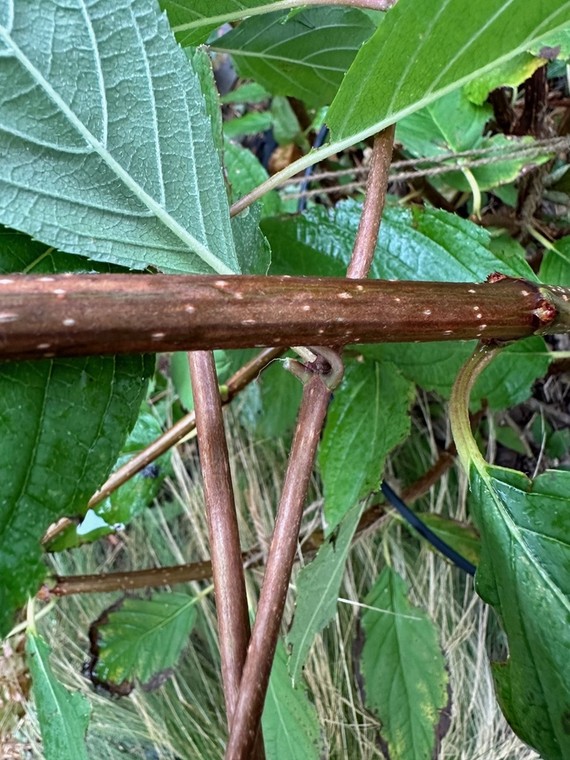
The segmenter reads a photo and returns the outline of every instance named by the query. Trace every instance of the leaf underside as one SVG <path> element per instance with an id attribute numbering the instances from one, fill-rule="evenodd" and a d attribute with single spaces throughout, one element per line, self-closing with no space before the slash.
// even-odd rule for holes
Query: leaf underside
<path id="1" fill-rule="evenodd" d="M 30 3 L 5 2 L 0 10 L 0 152 L 4 157 L 0 165 L 0 221 L 64 251 L 139 269 L 152 265 L 170 272 L 239 272 L 233 244 L 226 193 L 198 78 L 172 36 L 166 20 L 150 0 L 94 0 L 83 3 L 57 4 L 47 0 Z"/>

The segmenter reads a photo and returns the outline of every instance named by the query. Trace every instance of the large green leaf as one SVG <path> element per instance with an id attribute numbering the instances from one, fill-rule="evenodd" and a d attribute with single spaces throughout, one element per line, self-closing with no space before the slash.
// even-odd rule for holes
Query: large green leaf
<path id="1" fill-rule="evenodd" d="M 125 598 L 104 613 L 93 625 L 90 632 L 94 657 L 91 666 L 91 673 L 96 682 L 103 684 L 112 690 L 119 690 L 123 693 L 130 691 L 136 678 L 146 690 L 155 688 L 163 682 L 169 671 L 176 663 L 183 649 L 188 643 L 188 637 L 195 623 L 197 611 L 196 606 L 197 597 L 179 593 L 158 593 L 149 599 Z"/>
<path id="2" fill-rule="evenodd" d="M 318 760 L 324 756 L 316 708 L 308 698 L 305 686 L 301 683 L 294 687 L 287 669 L 286 653 L 282 643 L 278 642 L 272 669 L 262 719 L 266 760 Z"/>
<path id="3" fill-rule="evenodd" d="M 88 500 L 108 475 L 136 419 L 146 390 L 147 380 L 154 368 L 154 357 L 134 355 L 0 364 L 0 460 L 4 464 L 0 485 L 0 634 L 9 627 L 13 613 L 40 584 L 47 570 L 41 560 L 40 540 L 48 525 L 63 516 L 84 513 Z M 92 263 L 80 257 L 62 254 L 9 229 L 0 232 L 0 272 L 24 271 L 49 274 L 58 271 L 91 271 Z"/>
<path id="4" fill-rule="evenodd" d="M 472 282 L 482 281 L 491 273 L 497 271 L 516 277 L 537 280 L 536 276 L 523 257 L 502 257 L 489 249 L 490 237 L 488 232 L 470 221 L 438 209 L 387 207 L 384 213 L 376 254 L 371 269 L 371 276 L 384 279 Z M 266 219 L 261 222 L 262 230 L 269 240 L 272 250 L 272 273 L 332 276 L 342 276 L 349 262 L 362 208 L 360 203 L 349 199 L 330 210 L 315 206 L 302 216 L 283 219 Z"/>
<path id="5" fill-rule="evenodd" d="M 387 566 L 380 575 L 375 585 L 366 598 L 367 609 L 362 617 L 364 643 L 359 663 L 367 707 L 377 715 L 382 724 L 381 732 L 391 760 L 431 760 L 434 755 L 436 732 L 442 711 L 448 703 L 447 674 L 435 626 L 422 610 L 411 605 L 407 597 L 406 584 L 396 572 Z"/>
<path id="6" fill-rule="evenodd" d="M 109 473 L 136 418 L 146 387 L 146 379 L 154 363 L 141 356 L 93 357 L 72 360 L 50 360 L 0 365 L 0 460 L 4 464 L 0 487 L 0 630 L 5 632 L 11 621 L 13 611 L 24 603 L 28 595 L 35 593 L 46 572 L 41 556 L 40 539 L 50 524 L 65 515 L 84 512 L 88 500 Z"/>
<path id="7" fill-rule="evenodd" d="M 318 457 L 325 495 L 324 511 L 328 532 L 332 531 L 356 502 L 379 488 L 386 455 L 408 435 L 410 427 L 408 412 L 414 396 L 414 386 L 405 379 L 393 364 L 366 361 L 362 363 L 348 363 L 342 385 L 336 390 L 330 407 Z"/>
<path id="8" fill-rule="evenodd" d="M 471 466 L 472 506 L 482 541 L 481 558 L 476 577 L 476 590 L 498 613 L 508 639 L 508 660 L 493 667 L 499 700 L 507 719 L 519 736 L 538 750 L 545 760 L 564 760 L 570 753 L 570 471 L 548 471 L 532 482 L 522 473 L 490 466 Z"/>
<path id="9" fill-rule="evenodd" d="M 231 273 L 239 270 L 233 245 L 225 188 L 198 77 L 172 37 L 167 22 L 151 0 L 124 0 L 61 5 L 45 0 L 32 3 L 7 4 L 0 12 L 0 151 L 4 157 L 0 165 L 0 221 L 65 251 L 141 269 L 151 264 L 166 271 Z"/>
<path id="10" fill-rule="evenodd" d="M 254 79 L 274 94 L 295 96 L 312 106 L 321 106 L 331 102 L 346 72 L 363 42 L 373 33 L 375 26 L 367 15 L 356 9 L 336 8 L 315 8 L 291 15 L 284 11 L 249 18 L 215 43 L 215 48 L 231 54 L 242 77 Z"/>
<path id="11" fill-rule="evenodd" d="M 338 596 L 346 562 L 352 539 L 362 513 L 363 505 L 358 503 L 347 513 L 338 527 L 320 548 L 315 559 L 301 570 L 296 581 L 296 597 L 294 618 L 287 639 L 287 645 L 290 653 L 289 670 L 294 683 L 298 681 L 307 655 L 315 637 L 332 619 L 336 613 Z"/>
<path id="12" fill-rule="evenodd" d="M 570 2 L 566 0 L 544 0 L 540 3 L 524 0 L 483 0 L 467 9 L 464 0 L 399 0 L 372 37 L 361 49 L 345 78 L 327 116 L 335 141 L 344 139 L 361 140 L 410 113 L 423 107 L 516 54 L 529 49 L 537 40 L 570 23 Z"/>
<path id="13" fill-rule="evenodd" d="M 85 739 L 91 708 L 86 697 L 79 693 L 70 693 L 54 676 L 49 661 L 50 650 L 47 644 L 36 632 L 28 631 L 26 646 L 27 659 L 31 674 L 33 695 L 41 732 L 45 760 L 88 760 Z"/>

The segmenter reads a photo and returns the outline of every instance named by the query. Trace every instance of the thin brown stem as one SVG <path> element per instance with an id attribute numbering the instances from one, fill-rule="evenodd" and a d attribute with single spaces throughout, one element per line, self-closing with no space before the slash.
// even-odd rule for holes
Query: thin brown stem
<path id="1" fill-rule="evenodd" d="M 228 723 L 231 727 L 249 640 L 250 630 L 239 534 L 219 390 L 213 353 L 204 351 L 189 353 L 189 362 L 195 410 L 200 460 L 203 476 L 204 495 L 207 514 L 220 646 L 222 677 Z"/>
<path id="2" fill-rule="evenodd" d="M 532 282 L 506 278 L 496 282 L 479 284 L 314 278 L 237 276 L 222 278 L 209 276 L 121 275 L 98 274 L 44 277 L 16 275 L 0 279 L 0 358 L 9 360 L 68 356 L 263 346 L 318 345 L 332 346 L 349 343 L 449 340 L 478 338 L 509 340 L 547 331 L 570 331 L 570 289 L 540 286 Z"/>
<path id="3" fill-rule="evenodd" d="M 322 427 L 325 419 L 330 396 L 330 389 L 318 375 L 314 375 L 305 385 L 282 494 L 269 553 L 254 626 L 242 678 L 241 686 L 226 753 L 226 760 L 248 760 L 254 745 L 265 697 L 282 617 L 291 572 L 294 560 L 303 508 Z"/>
<path id="4" fill-rule="evenodd" d="M 106 593 L 120 591 L 131 591 L 144 588 L 170 586 L 186 582 L 207 580 L 212 577 L 211 561 L 207 560 L 198 562 L 160 568 L 149 568 L 143 570 L 69 576 L 55 576 L 55 585 L 43 588 L 41 592 L 42 599 L 46 600 L 55 596 L 67 596 L 82 593 Z M 415 482 L 403 490 L 402 497 L 407 503 L 412 503 L 430 490 L 451 467 L 455 461 L 455 444 L 450 444 L 438 457 L 435 463 Z M 381 499 L 372 504 L 363 514 L 358 525 L 355 535 L 359 536 L 373 528 L 385 513 L 385 501 Z M 317 529 L 299 541 L 303 556 L 307 557 L 315 553 L 324 541 L 323 530 Z M 255 547 L 241 554 L 244 567 L 253 567 L 261 565 L 264 559 L 264 554 L 259 547 Z"/>
<path id="5" fill-rule="evenodd" d="M 347 278 L 360 279 L 367 277 L 375 253 L 383 208 L 386 196 L 393 145 L 395 126 L 391 125 L 375 136 L 366 190 L 366 195 L 355 241 L 351 260 L 346 274 Z"/>

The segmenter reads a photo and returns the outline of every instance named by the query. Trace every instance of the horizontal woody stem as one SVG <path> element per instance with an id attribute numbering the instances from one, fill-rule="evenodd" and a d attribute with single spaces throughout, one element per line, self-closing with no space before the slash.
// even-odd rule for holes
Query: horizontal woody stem
<path id="1" fill-rule="evenodd" d="M 490 340 L 511 340 L 532 335 L 570 331 L 570 289 L 539 285 L 526 280 L 505 278 L 482 284 L 282 277 L 71 274 L 46 276 L 14 275 L 0 276 L 0 359 L 23 359 L 100 354 L 155 352 L 263 346 L 332 345 L 365 342 L 395 342 L 479 339 Z"/>

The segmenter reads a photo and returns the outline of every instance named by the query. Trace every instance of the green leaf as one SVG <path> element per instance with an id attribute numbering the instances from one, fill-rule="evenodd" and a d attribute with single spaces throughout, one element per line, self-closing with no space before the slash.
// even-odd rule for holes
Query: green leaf
<path id="1" fill-rule="evenodd" d="M 444 659 L 439 646 L 437 630 L 425 613 L 408 602 L 406 583 L 396 572 L 386 566 L 365 601 L 369 607 L 362 616 L 364 640 L 360 663 L 366 705 L 382 722 L 381 732 L 391 760 L 432 760 L 435 746 L 436 732 L 442 711 L 448 704 L 447 677 Z"/>
<path id="2" fill-rule="evenodd" d="M 358 501 L 379 488 L 386 455 L 409 434 L 410 426 L 408 411 L 414 397 L 414 386 L 403 377 L 394 365 L 387 363 L 364 362 L 348 364 L 342 384 L 335 392 L 329 411 L 318 457 L 325 495 L 324 513 L 329 535 L 340 522 L 348 510 Z"/>
<path id="3" fill-rule="evenodd" d="M 242 116 L 225 121 L 223 127 L 224 135 L 227 139 L 240 137 L 248 135 L 253 135 L 270 129 L 272 124 L 272 117 L 269 112 L 251 111 Z"/>
<path id="4" fill-rule="evenodd" d="M 352 538 L 358 525 L 363 508 L 363 504 L 358 504 L 350 509 L 334 532 L 321 546 L 314 560 L 301 570 L 296 580 L 296 597 L 294 618 L 286 640 L 290 655 L 289 670 L 294 683 L 298 682 L 308 653 L 315 637 L 322 629 L 326 627 L 336 614 L 337 602 L 346 561 L 351 545 Z"/>
<path id="5" fill-rule="evenodd" d="M 262 717 L 262 726 L 267 760 L 318 760 L 324 756 L 316 708 L 308 698 L 305 687 L 302 683 L 294 688 L 287 669 L 286 654 L 282 643 L 278 641 Z"/>
<path id="6" fill-rule="evenodd" d="M 492 364 L 483 371 L 472 392 L 471 407 L 476 410 L 484 399 L 492 410 L 499 410 L 520 403 L 529 397 L 533 383 L 547 371 L 550 361 L 546 344 L 542 338 L 535 336 L 518 341 L 505 348 Z M 435 391 L 448 399 L 457 373 L 470 355 L 476 345 L 474 341 L 460 342 L 436 342 L 428 344 L 389 344 L 360 347 L 367 357 L 394 362 L 405 377 L 429 391 Z"/>
<path id="7" fill-rule="evenodd" d="M 54 675 L 49 662 L 50 649 L 45 641 L 34 632 L 28 630 L 26 646 L 27 659 L 32 681 L 32 690 L 42 737 L 44 756 L 45 760 L 88 760 L 85 742 L 85 735 L 87 730 L 91 708 L 86 697 L 78 692 L 69 692 L 57 679 Z"/>
<path id="8" fill-rule="evenodd" d="M 419 5 L 416 0 L 400 0 L 390 11 L 373 36 L 360 50 L 329 110 L 327 121 L 333 133 L 333 142 L 348 139 L 353 143 L 366 138 L 493 68 L 499 63 L 529 48 L 538 40 L 570 23 L 570 1 L 546 0 L 540 3 L 530 3 L 526 0 L 482 0 L 467 13 L 464 0 L 425 0 Z"/>
<path id="9" fill-rule="evenodd" d="M 273 440 L 290 434 L 295 424 L 302 393 L 302 386 L 297 378 L 283 368 L 279 362 L 275 362 L 266 369 L 255 384 L 250 384 L 243 394 L 243 405 L 240 409 L 240 419 L 243 425 L 258 438 Z"/>
<path id="10" fill-rule="evenodd" d="M 226 139 L 224 150 L 225 166 L 231 189 L 232 202 L 252 190 L 267 179 L 268 175 L 265 169 L 252 152 Z M 262 217 L 279 214 L 281 205 L 278 192 L 272 191 L 263 196 L 259 202 Z"/>
<path id="11" fill-rule="evenodd" d="M 532 76 L 537 69 L 544 65 L 544 60 L 526 52 L 523 52 L 509 59 L 468 83 L 464 88 L 464 92 L 471 102 L 477 105 L 482 105 L 486 100 L 490 92 L 501 86 L 516 88 Z"/>
<path id="12" fill-rule="evenodd" d="M 83 519 L 78 525 L 72 524 L 57 534 L 54 540 L 45 545 L 46 551 L 53 552 L 77 546 L 120 531 L 149 506 L 157 495 L 166 476 L 170 459 L 170 452 L 168 452 L 133 476 L 102 502 L 87 511 Z M 117 470 L 161 435 L 162 430 L 155 416 L 143 406 L 134 428 L 126 442 L 114 468 Z"/>
<path id="13" fill-rule="evenodd" d="M 396 138 L 410 154 L 416 157 L 437 157 L 450 152 L 456 153 L 474 150 L 490 151 L 483 156 L 490 163 L 468 169 L 474 178 L 480 190 L 486 190 L 515 180 L 525 165 L 544 163 L 549 157 L 548 153 L 530 158 L 523 154 L 517 157 L 517 147 L 533 145 L 533 138 L 514 138 L 499 134 L 489 138 L 483 136 L 486 124 L 494 114 L 489 106 L 477 106 L 470 102 L 462 90 L 455 90 L 402 120 L 397 127 Z M 441 176 L 447 183 L 463 191 L 469 191 L 471 187 L 465 176 L 459 170 Z M 509 154 L 502 161 L 501 155 Z M 452 159 L 453 164 L 458 163 Z"/>
<path id="14" fill-rule="evenodd" d="M 260 203 L 255 203 L 236 216 L 232 217 L 232 229 L 234 237 L 236 251 L 241 271 L 245 274 L 253 274 L 266 275 L 269 268 L 271 259 L 271 252 L 269 244 L 266 238 L 260 230 L 260 222 L 262 214 L 262 208 Z"/>
<path id="15" fill-rule="evenodd" d="M 182 405 L 186 411 L 191 411 L 194 407 L 192 390 L 187 352 L 175 352 L 171 355 L 170 364 L 170 372 L 173 384 Z M 222 383 L 229 375 L 229 369 L 230 363 L 227 354 L 224 350 L 216 350 L 214 353 L 216 371 L 219 382 Z"/>
<path id="16" fill-rule="evenodd" d="M 539 275 L 541 281 L 549 284 L 565 286 L 570 285 L 570 236 L 556 241 L 556 246 L 546 252 L 541 264 Z"/>
<path id="17" fill-rule="evenodd" d="M 476 530 L 470 525 L 465 524 L 453 519 L 447 518 L 435 513 L 422 513 L 420 516 L 422 521 L 438 536 L 456 551 L 470 561 L 473 565 L 477 566 L 480 559 L 480 539 Z"/>
<path id="18" fill-rule="evenodd" d="M 94 680 L 112 690 L 119 690 L 124 694 L 132 689 L 136 678 L 146 691 L 156 688 L 169 676 L 169 671 L 177 662 L 183 649 L 188 643 L 188 637 L 196 621 L 197 612 L 196 605 L 197 597 L 179 593 L 156 593 L 149 599 L 125 598 L 107 610 L 92 626 L 90 632 L 93 658 L 90 670 Z"/>
<path id="19" fill-rule="evenodd" d="M 489 250 L 490 235 L 487 231 L 471 222 L 438 209 L 387 207 L 384 213 L 379 239 L 370 276 L 383 279 L 471 282 L 483 281 L 492 272 L 499 271 L 508 275 L 537 281 L 536 276 L 523 257 L 504 257 Z M 316 206 L 301 216 L 282 219 L 265 219 L 261 226 L 272 247 L 272 273 L 325 276 L 342 276 L 349 262 L 362 208 L 360 203 L 351 200 L 340 203 L 332 210 Z"/>
<path id="20" fill-rule="evenodd" d="M 273 94 L 295 96 L 314 108 L 330 103 L 362 43 L 371 35 L 375 28 L 373 22 L 360 10 L 340 8 L 312 8 L 298 13 L 278 12 L 249 18 L 233 30 L 215 42 L 214 49 L 231 54 L 241 76 L 254 79 Z"/>
<path id="21" fill-rule="evenodd" d="M 46 568 L 42 561 L 41 537 L 50 524 L 65 515 L 83 514 L 88 500 L 108 475 L 130 430 L 134 424 L 146 389 L 146 381 L 154 365 L 154 358 L 139 356 L 119 356 L 13 363 L 0 365 L 0 459 L 4 464 L 0 490 L 0 631 L 5 632 L 10 625 L 13 612 L 24 603 L 29 594 L 34 594 L 45 576 Z"/>
<path id="22" fill-rule="evenodd" d="M 220 26 L 227 20 L 237 19 L 247 15 L 248 10 L 261 6 L 270 9 L 271 4 L 278 0 L 214 0 L 160 0 L 161 7 L 167 12 L 170 23 L 178 41 L 184 46 L 194 46 L 207 40 L 211 32 Z M 229 14 L 230 18 L 226 19 Z"/>
<path id="23" fill-rule="evenodd" d="M 152 264 L 166 271 L 234 273 L 238 271 L 221 168 L 213 140 L 199 81 L 152 0 L 132 0 L 121 5 L 59 6 L 47 0 L 14 6 L 14 15 L 3 14 L 0 22 L 0 152 L 5 156 L 0 165 L 0 220 L 62 250 L 139 269 Z"/>
<path id="24" fill-rule="evenodd" d="M 508 660 L 493 667 L 499 701 L 508 721 L 519 736 L 548 760 L 563 760 L 570 755 L 570 734 L 568 727 L 570 712 L 570 529 L 570 471 L 548 471 L 532 482 L 519 472 L 484 465 L 471 468 L 472 507 L 482 540 L 481 559 L 476 576 L 476 589 L 485 601 L 494 607 L 500 618 L 508 640 Z"/>

